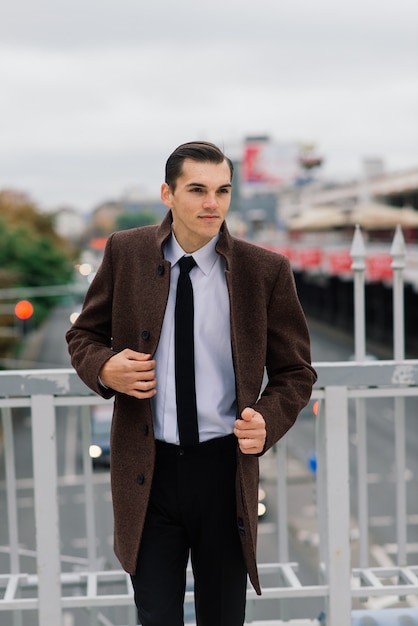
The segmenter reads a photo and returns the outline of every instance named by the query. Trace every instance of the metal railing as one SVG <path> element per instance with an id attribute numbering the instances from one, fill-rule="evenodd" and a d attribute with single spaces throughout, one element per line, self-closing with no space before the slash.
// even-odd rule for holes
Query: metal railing
<path id="1" fill-rule="evenodd" d="M 315 363 L 319 376 L 311 398 L 320 404 L 315 420 L 315 457 L 317 466 L 312 477 L 315 492 L 314 523 L 317 534 L 316 562 L 317 580 L 306 584 L 296 562 L 290 560 L 289 511 L 290 484 L 287 436 L 280 441 L 273 452 L 276 471 L 278 507 L 277 520 L 277 559 L 259 565 L 264 595 L 259 597 L 249 588 L 246 622 L 258 620 L 261 603 L 277 601 L 277 619 L 286 620 L 288 603 L 296 599 L 321 598 L 323 611 L 316 621 L 312 615 L 305 623 L 347 626 L 352 625 L 353 609 L 396 606 L 414 609 L 418 606 L 418 557 L 409 540 L 418 524 L 417 498 L 408 497 L 408 488 L 418 479 L 408 466 L 407 444 L 418 419 L 418 360 L 404 359 L 400 334 L 395 332 L 394 360 L 366 361 L 364 346 L 364 325 L 356 319 L 355 362 Z M 129 577 L 116 566 L 104 569 L 96 546 L 97 528 L 100 518 L 96 510 L 94 492 L 97 480 L 89 455 L 91 406 L 104 402 L 90 392 L 71 369 L 0 372 L 0 392 L 2 469 L 4 480 L 1 486 L 5 506 L 0 507 L 1 555 L 4 573 L 0 574 L 0 617 L 7 614 L 13 626 L 25 625 L 26 614 L 31 614 L 31 626 L 37 621 L 40 626 L 66 625 L 65 616 L 76 610 L 85 609 L 89 624 L 114 624 L 100 612 L 106 607 L 127 607 L 123 623 L 133 626 L 136 622 Z M 372 521 L 368 503 L 374 482 L 368 466 L 370 433 L 383 420 L 390 421 L 393 434 L 388 471 L 396 500 L 395 507 L 388 497 L 387 510 L 380 512 L 380 518 L 395 517 L 392 541 L 397 560 L 377 558 L 377 552 L 385 547 L 369 543 Z M 68 483 L 64 472 L 59 469 L 61 450 L 58 435 L 64 407 L 70 410 L 65 419 L 77 421 L 81 436 L 74 449 L 79 461 L 78 479 L 84 502 L 85 548 L 83 557 L 62 555 L 63 531 L 60 503 Z M 30 423 L 30 475 L 22 475 L 17 422 L 22 411 Z M 22 511 L 19 505 L 24 493 L 33 499 L 33 546 L 21 546 Z M 357 247 L 353 252 L 356 290 L 362 291 L 361 256 Z M 374 403 L 383 401 L 391 415 L 375 416 Z M 395 250 L 394 285 L 402 268 L 399 250 Z M 393 324 L 401 324 L 402 308 L 397 301 Z M 36 565 L 26 566 L 25 557 L 30 553 Z M 194 594 L 188 590 L 185 603 L 192 604 Z M 393 291 L 399 301 L 399 285 Z M 356 316 L 365 315 L 357 306 Z"/>

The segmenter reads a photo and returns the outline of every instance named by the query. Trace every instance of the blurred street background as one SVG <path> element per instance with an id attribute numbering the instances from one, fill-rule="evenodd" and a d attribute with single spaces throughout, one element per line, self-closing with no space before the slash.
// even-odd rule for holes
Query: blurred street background
<path id="1" fill-rule="evenodd" d="M 362 230 L 366 249 L 365 302 L 367 359 L 393 359 L 393 274 L 391 248 L 396 227 L 400 225 L 405 242 L 404 295 L 405 303 L 405 355 L 418 358 L 418 37 L 418 5 L 415 0 L 292 1 L 260 0 L 255 6 L 234 0 L 201 4 L 190 1 L 141 3 L 134 0 L 74 0 L 70 3 L 17 0 L 0 6 L 0 369 L 11 370 L 70 367 L 64 334 L 79 313 L 85 293 L 101 261 L 106 239 L 112 231 L 160 222 L 166 210 L 158 197 L 167 157 L 178 144 L 200 138 L 218 143 L 233 160 L 235 171 L 228 225 L 233 234 L 288 256 L 311 333 L 313 362 L 354 359 L 354 277 L 350 252 L 357 226 Z M 318 530 L 316 523 L 314 406 L 311 401 L 287 436 L 291 554 L 304 584 L 317 583 Z M 390 567 L 396 560 L 393 464 L 393 406 L 375 399 L 368 406 L 370 517 L 370 552 L 374 564 Z M 82 570 L 86 566 L 79 420 L 73 409 L 60 407 L 57 428 L 64 571 Z M 22 571 L 36 570 L 30 420 L 27 409 L 13 409 Z M 276 453 L 274 449 L 261 459 L 259 561 L 277 561 Z M 94 465 L 98 569 L 118 568 L 112 549 L 112 517 L 108 466 Z M 406 399 L 409 555 L 416 563 L 418 518 L 416 514 L 417 440 L 416 399 Z M 288 617 L 319 616 L 323 601 L 309 598 L 285 605 Z M 357 554 L 355 465 L 352 461 L 352 540 L 354 565 Z M 9 569 L 7 527 L 0 525 L 0 574 Z M 102 623 L 127 623 L 123 608 L 104 610 Z M 0 510 L 6 508 L 2 436 L 0 431 Z M 82 611 L 67 613 L 65 626 L 84 626 L 86 617 Z M 369 608 L 396 605 L 396 598 L 374 599 Z M 276 603 L 263 605 L 263 618 L 278 616 Z M 354 456 L 357 444 L 354 432 L 349 443 Z M 3 626 L 15 624 L 6 613 Z M 393 515 L 387 513 L 387 502 L 393 502 Z"/>

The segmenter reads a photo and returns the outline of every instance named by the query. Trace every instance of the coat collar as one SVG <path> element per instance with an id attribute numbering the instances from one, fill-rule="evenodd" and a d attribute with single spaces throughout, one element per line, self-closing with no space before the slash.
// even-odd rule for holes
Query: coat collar
<path id="1" fill-rule="evenodd" d="M 233 239 L 229 233 L 225 220 L 221 226 L 219 239 L 216 246 L 216 251 L 225 258 L 227 269 L 229 268 L 229 262 L 232 252 Z M 163 248 L 165 243 L 171 234 L 172 216 L 171 211 L 168 211 L 158 228 L 157 233 L 157 243 L 163 257 Z"/>

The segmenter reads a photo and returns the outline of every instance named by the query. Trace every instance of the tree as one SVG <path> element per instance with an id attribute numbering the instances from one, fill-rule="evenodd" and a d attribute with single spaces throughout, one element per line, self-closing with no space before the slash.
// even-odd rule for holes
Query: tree
<path id="1" fill-rule="evenodd" d="M 158 217 L 155 213 L 150 210 L 144 210 L 134 213 L 130 212 L 125 212 L 119 215 L 116 219 L 115 230 L 124 230 L 133 228 L 143 226 L 154 224 L 158 222 Z"/>
<path id="2" fill-rule="evenodd" d="M 69 244 L 58 235 L 54 229 L 53 216 L 42 214 L 32 202 L 25 195 L 8 192 L 0 192 L 0 266 L 2 270 L 0 277 L 0 287 L 32 287 L 50 285 L 66 284 L 71 280 L 73 273 L 73 260 L 74 252 Z M 43 321 L 51 308 L 56 302 L 56 298 L 39 298 L 36 303 L 33 323 L 36 325 Z"/>

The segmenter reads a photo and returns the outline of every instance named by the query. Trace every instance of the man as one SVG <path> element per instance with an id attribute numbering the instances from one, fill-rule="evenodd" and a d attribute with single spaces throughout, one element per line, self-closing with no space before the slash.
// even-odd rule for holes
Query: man
<path id="1" fill-rule="evenodd" d="M 194 576 L 196 617 L 198 626 L 242 626 L 244 621 L 247 572 L 256 591 L 261 594 L 256 565 L 258 482 L 258 455 L 263 454 L 285 434 L 308 401 L 317 375 L 311 366 L 309 336 L 287 258 L 230 236 L 225 221 L 231 198 L 232 162 L 214 145 L 203 141 L 180 145 L 168 159 L 160 197 L 169 210 L 161 225 L 118 232 L 109 237 L 101 266 L 86 296 L 82 313 L 67 334 L 72 363 L 83 381 L 102 397 L 116 396 L 111 437 L 111 473 L 115 528 L 115 552 L 125 570 L 131 574 L 140 623 L 144 626 L 182 626 L 187 562 L 190 554 Z M 179 352 L 193 340 L 191 360 Z M 179 301 L 187 290 L 188 312 Z M 183 401 L 182 386 L 192 384 Z M 264 369 L 269 379 L 263 391 Z"/>

